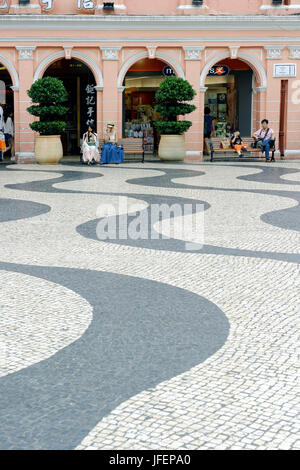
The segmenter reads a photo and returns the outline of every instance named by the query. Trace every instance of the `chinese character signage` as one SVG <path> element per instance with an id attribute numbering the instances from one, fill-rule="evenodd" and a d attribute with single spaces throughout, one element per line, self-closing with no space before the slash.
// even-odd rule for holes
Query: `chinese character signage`
<path id="1" fill-rule="evenodd" d="M 96 96 L 95 85 L 93 84 L 88 83 L 85 88 L 84 90 L 85 94 L 84 97 L 85 101 L 84 106 L 84 112 L 85 126 L 86 128 L 90 126 L 94 128 L 96 127 Z"/>
<path id="2" fill-rule="evenodd" d="M 96 3 L 96 1 L 88 0 L 73 0 L 75 1 L 77 5 L 77 9 L 82 9 L 90 10 L 95 9 Z M 54 5 L 54 0 L 41 0 L 41 1 L 44 6 L 44 11 L 48 11 L 52 9 Z M 0 0 L 0 9 L 2 9 L 7 8 L 7 4 L 8 0 Z"/>
<path id="3" fill-rule="evenodd" d="M 77 0 L 77 8 L 79 9 L 83 8 L 88 10 L 89 9 L 94 9 L 95 7 L 95 1 L 85 0 Z"/>

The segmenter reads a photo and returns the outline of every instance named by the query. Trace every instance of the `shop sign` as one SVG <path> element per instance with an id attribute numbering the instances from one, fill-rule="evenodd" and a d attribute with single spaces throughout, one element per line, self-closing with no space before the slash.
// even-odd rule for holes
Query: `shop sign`
<path id="1" fill-rule="evenodd" d="M 273 76 L 277 78 L 282 77 L 296 77 L 296 64 L 274 64 L 274 72 Z"/>
<path id="2" fill-rule="evenodd" d="M 87 84 L 86 89 L 85 88 L 86 93 L 85 102 L 87 109 L 87 116 L 86 125 L 88 126 L 92 126 L 92 128 L 95 124 L 95 109 L 96 105 L 95 98 L 95 92 L 94 85 Z"/>
<path id="3" fill-rule="evenodd" d="M 208 73 L 208 76 L 224 76 L 228 74 L 229 72 L 229 67 L 225 65 L 213 65 L 215 66 L 211 67 Z"/>
<path id="4" fill-rule="evenodd" d="M 174 76 L 175 76 L 175 73 L 173 69 L 169 66 L 165 66 L 163 69 L 163 75 L 167 77 Z"/>
<path id="5" fill-rule="evenodd" d="M 89 10 L 91 9 L 95 9 L 95 3 L 97 2 L 90 0 L 74 0 L 77 1 L 77 8 L 80 9 L 85 9 Z M 45 7 L 44 10 L 47 11 L 52 9 L 54 0 L 41 0 L 42 4 L 46 6 Z M 0 9 L 5 7 L 0 5 Z M 8 2 L 4 2 L 5 4 Z"/>

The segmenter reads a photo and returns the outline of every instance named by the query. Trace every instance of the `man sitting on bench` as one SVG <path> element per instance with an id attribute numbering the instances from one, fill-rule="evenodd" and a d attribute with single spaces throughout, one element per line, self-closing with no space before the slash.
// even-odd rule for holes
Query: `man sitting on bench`
<path id="1" fill-rule="evenodd" d="M 264 151 L 265 152 L 265 156 L 266 162 L 270 162 L 269 154 L 269 150 L 274 146 L 275 138 L 274 131 L 270 128 L 268 126 L 268 120 L 266 119 L 261 120 L 262 128 L 255 132 L 253 136 L 257 143 L 257 147 L 261 147 L 262 156 Z"/>

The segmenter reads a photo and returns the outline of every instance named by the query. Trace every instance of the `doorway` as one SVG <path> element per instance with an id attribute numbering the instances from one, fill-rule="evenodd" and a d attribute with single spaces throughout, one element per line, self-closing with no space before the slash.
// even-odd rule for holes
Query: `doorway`
<path id="1" fill-rule="evenodd" d="M 10 74 L 7 69 L 4 65 L 0 63 L 0 102 L 3 106 L 3 118 L 5 123 L 11 113 L 14 113 L 14 93 L 11 87 L 13 84 Z M 11 150 L 6 151 L 3 155 L 3 162 L 9 160 L 12 155 L 14 156 L 14 135 L 11 144 L 13 152 L 12 154 Z M 12 117 L 12 118 L 14 122 L 14 117 Z"/>
<path id="2" fill-rule="evenodd" d="M 123 94 L 123 138 L 144 138 L 145 154 L 152 154 L 157 151 L 159 138 L 154 126 L 154 121 L 158 119 L 159 115 L 155 111 L 156 102 L 155 95 L 162 81 L 168 76 L 176 75 L 174 70 L 166 63 L 158 59 L 152 59 L 146 58 L 138 61 L 128 70 L 123 83 L 125 87 Z"/>
<path id="3" fill-rule="evenodd" d="M 68 101 L 66 105 L 69 109 L 65 118 L 67 124 L 65 133 L 62 136 L 62 140 L 64 155 L 70 155 L 74 156 L 80 154 L 80 144 L 83 133 L 87 131 L 87 126 L 92 126 L 96 133 L 97 98 L 97 94 L 94 88 L 96 84 L 93 73 L 86 64 L 76 59 L 60 59 L 49 66 L 43 77 L 49 76 L 57 78 L 63 81 L 68 94 Z"/>
<path id="4" fill-rule="evenodd" d="M 252 104 L 253 82 L 253 72 L 249 65 L 238 59 L 224 59 L 211 68 L 206 79 L 205 85 L 207 88 L 205 95 L 205 106 L 210 107 L 210 114 L 215 117 L 215 122 L 216 136 L 226 137 L 230 136 L 235 129 L 239 129 L 242 136 L 252 136 Z"/>

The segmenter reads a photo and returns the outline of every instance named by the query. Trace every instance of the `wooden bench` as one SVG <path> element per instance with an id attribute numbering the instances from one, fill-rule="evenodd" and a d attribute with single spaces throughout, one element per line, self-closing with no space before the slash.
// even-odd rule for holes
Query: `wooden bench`
<path id="1" fill-rule="evenodd" d="M 227 149 L 221 148 L 221 142 L 226 140 L 230 141 L 230 138 L 222 137 L 212 137 L 209 139 L 211 162 L 212 162 L 214 158 L 214 153 L 222 153 L 226 154 L 230 153 L 238 156 L 234 149 L 230 147 Z M 252 137 L 242 137 L 243 144 L 249 145 L 246 152 L 242 154 L 247 157 L 253 156 L 260 157 L 261 155 L 261 148 L 252 148 L 251 145 L 256 140 Z M 271 157 L 271 161 L 275 161 L 275 142 L 273 147 L 270 147 Z"/>
<path id="2" fill-rule="evenodd" d="M 118 140 L 118 145 L 119 145 L 123 146 L 125 156 L 128 155 L 140 155 L 143 157 L 142 158 L 141 162 L 144 163 L 144 143 L 143 138 L 123 138 Z"/>
<path id="3" fill-rule="evenodd" d="M 124 150 L 124 155 L 142 155 L 142 159 L 141 162 L 144 163 L 144 147 L 143 138 L 124 138 L 118 140 L 118 145 L 122 146 Z M 101 151 L 104 145 L 104 139 L 99 139 L 99 151 L 101 157 Z M 82 162 L 82 154 L 80 158 Z"/>

